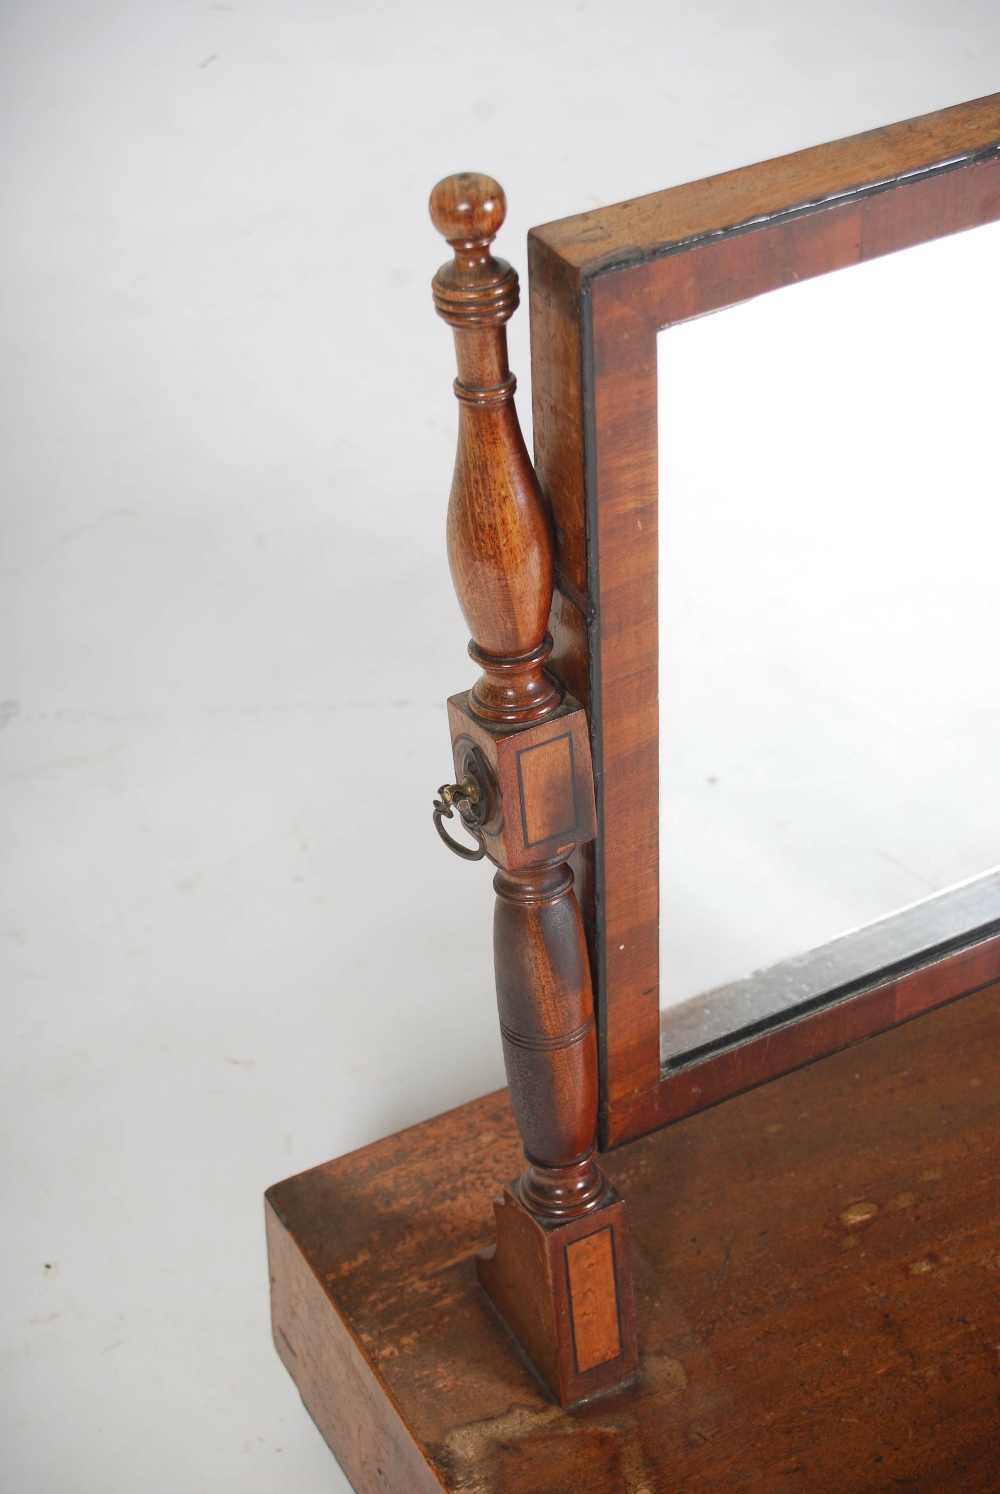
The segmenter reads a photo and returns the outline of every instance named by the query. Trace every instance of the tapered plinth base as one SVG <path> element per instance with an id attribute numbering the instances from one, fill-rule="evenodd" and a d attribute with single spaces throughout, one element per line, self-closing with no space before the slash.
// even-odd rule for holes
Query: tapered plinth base
<path id="1" fill-rule="evenodd" d="M 569 1411 L 556 1406 L 499 1321 L 476 1277 L 476 1256 L 492 1242 L 497 1179 L 515 1176 L 523 1161 L 505 1094 L 492 1095 L 270 1189 L 267 1207 L 275 1342 L 312 1415 L 359 1494 L 593 1494 L 876 1491 L 912 1486 L 927 1494 L 996 1494 L 1000 1487 L 1000 1236 L 1000 989 L 993 987 L 601 1158 L 628 1205 L 639 1349 L 639 1378 Z"/>
<path id="2" fill-rule="evenodd" d="M 612 1187 L 599 1208 L 568 1221 L 543 1223 L 523 1205 L 514 1182 L 494 1204 L 498 1240 L 477 1258 L 478 1279 L 521 1349 L 525 1352 L 560 1405 L 567 1408 L 633 1379 L 638 1371 L 632 1279 L 625 1203 Z"/>

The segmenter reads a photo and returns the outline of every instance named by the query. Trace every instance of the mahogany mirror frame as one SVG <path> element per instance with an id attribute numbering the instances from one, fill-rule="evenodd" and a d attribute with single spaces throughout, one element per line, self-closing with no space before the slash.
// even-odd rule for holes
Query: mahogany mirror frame
<path id="1" fill-rule="evenodd" d="M 548 669 L 588 710 L 597 793 L 598 837 L 573 857 L 594 974 L 600 1072 L 599 1146 L 604 1151 L 1000 980 L 1000 878 L 993 874 L 951 896 L 943 933 L 888 919 L 882 952 L 869 940 L 860 970 L 833 959 L 827 981 L 772 1019 L 756 1022 L 664 1069 L 661 1063 L 658 952 L 657 334 L 661 329 L 806 279 L 1000 219 L 1000 100 L 999 94 L 906 122 L 540 227 L 528 235 L 535 467 L 555 518 L 556 582 L 549 628 L 555 644 Z"/>

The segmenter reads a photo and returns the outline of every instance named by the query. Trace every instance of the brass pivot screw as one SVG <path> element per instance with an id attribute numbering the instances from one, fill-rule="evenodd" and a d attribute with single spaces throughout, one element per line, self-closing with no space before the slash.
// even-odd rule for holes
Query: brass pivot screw
<path id="1" fill-rule="evenodd" d="M 443 786 L 439 790 L 439 794 L 446 805 L 450 808 L 458 808 L 461 815 L 461 805 L 463 801 L 473 806 L 478 805 L 481 800 L 480 788 L 477 780 L 469 773 L 461 783 Z"/>

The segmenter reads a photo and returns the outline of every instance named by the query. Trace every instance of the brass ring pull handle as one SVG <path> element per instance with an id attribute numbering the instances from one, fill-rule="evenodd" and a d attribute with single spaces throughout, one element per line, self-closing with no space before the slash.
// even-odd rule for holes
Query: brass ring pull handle
<path id="1" fill-rule="evenodd" d="M 477 861 L 485 856 L 485 840 L 480 825 L 480 815 L 477 811 L 484 801 L 478 780 L 468 772 L 461 783 L 442 786 L 439 790 L 440 798 L 434 801 L 433 817 L 436 830 L 443 841 L 456 855 L 466 860 Z M 476 849 L 462 845 L 451 837 L 443 824 L 443 819 L 452 817 L 456 808 L 463 826 L 477 843 Z"/>

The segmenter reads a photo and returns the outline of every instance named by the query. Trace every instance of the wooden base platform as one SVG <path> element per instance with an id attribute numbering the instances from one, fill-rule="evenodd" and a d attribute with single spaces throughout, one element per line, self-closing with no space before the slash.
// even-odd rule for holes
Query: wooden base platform
<path id="1" fill-rule="evenodd" d="M 640 1383 L 567 1412 L 556 1408 L 496 1318 L 476 1281 L 474 1254 L 492 1241 L 493 1198 L 523 1164 L 504 1091 L 277 1185 L 267 1195 L 275 1343 L 308 1408 L 359 1494 L 416 1494 L 443 1489 L 468 1494 L 653 1494 L 732 1490 L 867 1494 L 893 1489 L 993 1494 L 1000 1489 L 1000 987 L 993 987 L 607 1155 L 606 1170 L 629 1203 L 640 1357 Z"/>

